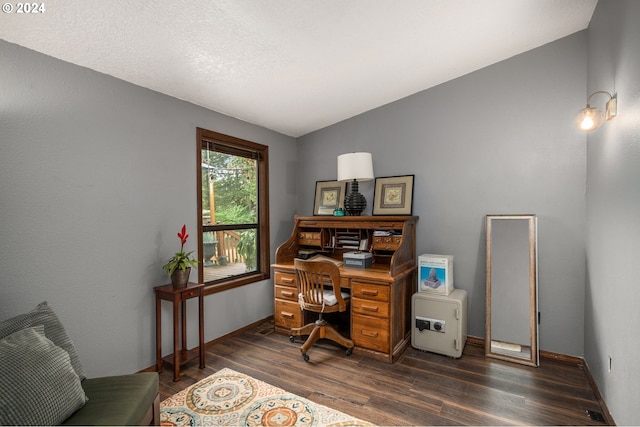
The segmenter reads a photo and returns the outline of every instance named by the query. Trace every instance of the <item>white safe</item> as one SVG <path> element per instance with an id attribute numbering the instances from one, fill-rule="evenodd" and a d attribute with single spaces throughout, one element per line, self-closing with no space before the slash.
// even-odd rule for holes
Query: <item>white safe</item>
<path id="1" fill-rule="evenodd" d="M 413 323 L 411 345 L 417 349 L 437 353 L 457 358 L 461 357 L 467 336 L 467 291 L 457 289 L 448 295 L 442 295 L 420 292 L 413 294 L 412 299 L 412 315 Z"/>

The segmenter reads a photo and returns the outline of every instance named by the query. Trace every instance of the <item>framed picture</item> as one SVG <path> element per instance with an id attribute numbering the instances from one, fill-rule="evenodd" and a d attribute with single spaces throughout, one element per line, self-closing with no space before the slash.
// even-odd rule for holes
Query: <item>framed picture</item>
<path id="1" fill-rule="evenodd" d="M 414 175 L 406 175 L 404 176 L 385 177 L 375 178 L 375 185 L 373 211 L 373 215 L 412 215 Z"/>
<path id="2" fill-rule="evenodd" d="M 313 215 L 333 215 L 334 210 L 337 208 L 344 208 L 344 202 L 346 187 L 346 182 L 332 181 L 317 181 L 316 183 L 314 207 Z"/>

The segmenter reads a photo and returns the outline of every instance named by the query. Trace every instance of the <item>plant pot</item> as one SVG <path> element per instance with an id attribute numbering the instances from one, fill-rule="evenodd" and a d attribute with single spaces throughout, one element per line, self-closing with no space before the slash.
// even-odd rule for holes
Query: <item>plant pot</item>
<path id="1" fill-rule="evenodd" d="M 217 242 L 204 242 L 203 244 L 204 260 L 204 265 L 206 266 L 210 266 L 215 264 L 211 261 L 211 259 L 216 251 Z"/>
<path id="2" fill-rule="evenodd" d="M 190 267 L 184 270 L 175 270 L 171 276 L 171 282 L 175 288 L 183 288 L 187 286 L 189 279 L 191 269 Z"/>

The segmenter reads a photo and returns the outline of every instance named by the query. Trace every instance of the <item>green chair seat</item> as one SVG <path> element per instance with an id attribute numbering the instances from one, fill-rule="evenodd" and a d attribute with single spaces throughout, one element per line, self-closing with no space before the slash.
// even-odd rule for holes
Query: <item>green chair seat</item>
<path id="1" fill-rule="evenodd" d="M 158 395 L 159 388 L 158 373 L 145 372 L 136 374 L 89 379 L 82 380 L 82 386 L 88 399 L 85 405 L 64 421 L 61 425 L 110 425 L 114 426 L 139 425 L 143 422 Z"/>

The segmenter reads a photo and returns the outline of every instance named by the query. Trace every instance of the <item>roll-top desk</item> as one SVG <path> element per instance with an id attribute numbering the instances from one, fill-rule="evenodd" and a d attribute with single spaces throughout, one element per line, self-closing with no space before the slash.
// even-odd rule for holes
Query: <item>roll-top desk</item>
<path id="1" fill-rule="evenodd" d="M 366 239 L 373 256 L 373 265 L 367 268 L 340 267 L 341 287 L 350 288 L 351 338 L 355 345 L 353 353 L 365 355 L 391 363 L 402 353 L 411 340 L 411 299 L 416 283 L 415 227 L 418 217 L 412 216 L 347 216 L 343 217 L 323 216 L 299 216 L 295 215 L 292 235 L 276 251 L 274 271 L 275 332 L 289 335 L 291 328 L 303 326 L 304 318 L 297 296 L 294 260 L 299 250 L 316 251 L 320 254 L 342 261 L 342 253 L 356 250 L 360 241 Z"/>

